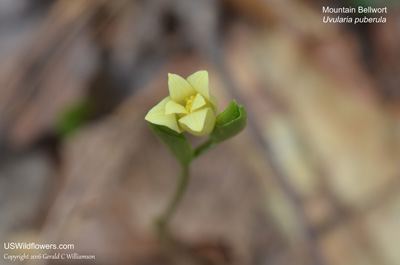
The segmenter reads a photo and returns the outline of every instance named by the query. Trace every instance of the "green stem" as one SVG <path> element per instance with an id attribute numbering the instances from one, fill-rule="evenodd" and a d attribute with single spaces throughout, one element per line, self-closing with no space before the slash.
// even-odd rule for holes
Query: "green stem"
<path id="1" fill-rule="evenodd" d="M 199 146 L 194 150 L 194 154 L 193 157 L 195 158 L 199 156 L 210 149 L 213 148 L 216 144 L 210 137 L 208 140 Z"/>
<path id="2" fill-rule="evenodd" d="M 169 234 L 168 227 L 170 220 L 174 213 L 182 198 L 186 189 L 190 176 L 190 164 L 181 164 L 181 170 L 180 175 L 178 180 L 178 184 L 176 188 L 172 198 L 167 207 L 165 211 L 159 218 L 157 222 L 158 228 L 159 237 L 162 243 L 168 245 L 170 240 Z"/>
<path id="3" fill-rule="evenodd" d="M 170 220 L 173 215 L 183 196 L 187 186 L 190 176 L 190 163 L 181 163 L 181 170 L 177 186 L 174 193 L 172 198 L 163 214 L 159 217 L 157 221 L 158 231 L 158 235 L 162 244 L 166 247 L 170 247 L 170 239 L 169 228 L 168 228 Z M 198 156 L 202 154 L 216 145 L 216 143 L 210 139 L 205 142 L 196 148 L 193 153 L 192 160 Z"/>

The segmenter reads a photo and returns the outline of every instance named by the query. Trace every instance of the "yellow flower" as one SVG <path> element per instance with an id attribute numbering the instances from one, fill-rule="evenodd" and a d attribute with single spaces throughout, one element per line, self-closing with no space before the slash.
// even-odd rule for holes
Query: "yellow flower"
<path id="1" fill-rule="evenodd" d="M 149 111 L 145 118 L 148 121 L 154 124 L 166 126 L 179 133 L 186 131 L 196 136 L 204 136 L 211 133 L 215 124 L 217 108 L 217 102 L 214 96 L 209 93 L 209 80 L 207 71 L 198 71 L 190 76 L 186 79 L 174 74 L 168 74 L 168 85 L 170 95 L 165 98 L 158 104 Z"/>

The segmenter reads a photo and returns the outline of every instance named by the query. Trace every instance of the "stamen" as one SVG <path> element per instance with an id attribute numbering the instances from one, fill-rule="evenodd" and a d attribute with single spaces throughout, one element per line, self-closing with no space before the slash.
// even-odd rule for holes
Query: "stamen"
<path id="1" fill-rule="evenodd" d="M 194 102 L 195 96 L 194 95 L 190 96 L 191 97 L 185 99 L 186 103 L 186 110 L 190 113 Z"/>

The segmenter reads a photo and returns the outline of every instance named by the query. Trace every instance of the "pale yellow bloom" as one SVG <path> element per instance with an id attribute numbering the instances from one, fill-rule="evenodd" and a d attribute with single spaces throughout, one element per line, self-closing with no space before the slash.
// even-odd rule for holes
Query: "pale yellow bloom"
<path id="1" fill-rule="evenodd" d="M 154 124 L 166 126 L 179 133 L 186 131 L 196 136 L 204 136 L 210 134 L 214 127 L 216 118 L 217 106 L 217 102 L 214 96 L 209 93 L 209 80 L 207 71 L 198 71 L 190 76 L 186 79 L 174 74 L 168 74 L 168 85 L 170 95 L 163 100 L 149 111 L 145 118 L 148 121 Z"/>

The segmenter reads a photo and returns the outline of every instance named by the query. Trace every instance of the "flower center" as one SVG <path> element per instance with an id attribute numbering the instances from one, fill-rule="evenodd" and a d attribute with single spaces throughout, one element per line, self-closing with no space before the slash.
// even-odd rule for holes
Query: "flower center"
<path id="1" fill-rule="evenodd" d="M 190 113 L 193 106 L 194 100 L 195 100 L 195 96 L 193 95 L 185 99 L 186 103 L 186 110 Z"/>

